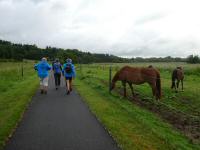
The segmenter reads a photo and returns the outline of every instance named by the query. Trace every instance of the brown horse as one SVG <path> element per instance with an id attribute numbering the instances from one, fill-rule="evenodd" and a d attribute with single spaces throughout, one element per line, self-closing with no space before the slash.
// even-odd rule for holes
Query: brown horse
<path id="1" fill-rule="evenodd" d="M 126 66 L 125 66 L 119 70 L 115 75 L 112 80 L 111 91 L 115 86 L 116 81 L 122 81 L 122 84 L 124 88 L 124 97 L 126 97 L 126 83 L 128 83 L 131 89 L 133 96 L 134 96 L 133 88 L 132 84 L 138 84 L 136 85 L 142 84 L 146 82 L 151 86 L 153 95 L 154 97 L 155 95 L 156 99 L 160 99 L 161 97 L 161 88 L 160 73 L 155 69 L 151 66 L 150 66 L 147 68 L 141 68 Z"/>
<path id="2" fill-rule="evenodd" d="M 184 73 L 182 67 L 177 67 L 177 68 L 173 70 L 172 75 L 172 82 L 171 89 L 175 88 L 175 91 L 178 92 L 179 84 L 180 80 L 181 81 L 182 89 L 183 92 L 183 85 Z"/>

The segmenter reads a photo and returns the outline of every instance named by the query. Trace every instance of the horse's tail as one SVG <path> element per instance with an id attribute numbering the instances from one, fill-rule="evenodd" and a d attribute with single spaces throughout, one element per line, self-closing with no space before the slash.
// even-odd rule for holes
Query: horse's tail
<path id="1" fill-rule="evenodd" d="M 172 77 L 172 83 L 171 88 L 172 90 L 175 86 L 175 81 Z"/>
<path id="2" fill-rule="evenodd" d="M 175 69 L 172 74 L 172 83 L 171 88 L 172 90 L 175 86 L 175 80 L 177 77 L 177 70 Z"/>
<path id="3" fill-rule="evenodd" d="M 157 94 L 157 98 L 160 99 L 161 99 L 162 94 L 161 89 L 161 83 L 160 74 L 161 73 L 157 72 L 156 82 Z"/>

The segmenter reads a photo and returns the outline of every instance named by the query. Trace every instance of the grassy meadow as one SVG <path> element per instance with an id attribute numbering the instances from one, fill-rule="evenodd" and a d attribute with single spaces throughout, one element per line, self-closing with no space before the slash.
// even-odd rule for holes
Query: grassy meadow
<path id="1" fill-rule="evenodd" d="M 34 63 L 32 62 L 24 62 L 23 65 L 23 78 L 22 75 L 22 63 L 20 62 L 0 62 L 0 149 L 3 149 L 3 145 L 4 145 L 6 140 L 12 132 L 21 118 L 22 115 L 31 99 L 32 96 L 35 92 L 38 87 L 38 81 L 37 76 L 33 68 Z"/>
<path id="2" fill-rule="evenodd" d="M 117 83 L 116 90 L 109 94 L 108 89 L 109 71 L 109 67 L 112 66 L 112 77 L 123 65 L 140 66 L 145 67 L 151 64 L 147 63 L 133 63 L 131 64 L 101 64 L 79 65 L 76 66 L 77 76 L 74 85 L 87 104 L 88 104 L 90 109 L 97 117 L 117 142 L 120 147 L 124 150 L 152 150 L 156 149 L 161 150 L 175 149 L 186 150 L 196 150 L 200 149 L 200 142 L 198 137 L 192 136 L 189 134 L 192 132 L 183 132 L 175 127 L 159 115 L 152 112 L 145 107 L 138 106 L 137 104 L 126 98 L 123 98 L 119 92 L 118 92 L 122 87 L 120 82 Z M 187 117 L 195 121 L 200 121 L 200 77 L 200 65 L 191 65 L 184 63 L 150 63 L 160 71 L 161 75 L 163 97 L 161 101 L 157 102 L 152 96 L 151 88 L 146 84 L 134 86 L 134 90 L 139 94 L 138 96 L 142 102 L 146 102 L 150 105 L 167 108 L 167 113 L 174 111 L 178 113 L 184 114 L 182 119 L 187 121 Z M 16 62 L 0 62 L 0 143 L 0 150 L 2 149 L 5 142 L 16 126 L 32 97 L 38 87 L 38 79 L 36 73 L 33 68 L 34 62 L 29 62 L 23 63 L 24 72 L 22 78 L 22 63 Z M 185 74 L 184 85 L 184 91 L 176 93 L 170 90 L 171 82 L 171 71 L 177 66 L 183 66 Z M 130 90 L 128 90 L 128 95 L 131 96 Z M 199 129 L 193 131 L 200 133 Z"/>
<path id="3" fill-rule="evenodd" d="M 77 77 L 75 85 L 80 94 L 88 104 L 91 110 L 100 120 L 115 139 L 121 148 L 126 150 L 137 149 L 141 150 L 146 149 L 177 149 L 184 150 L 200 149 L 199 132 L 198 123 L 196 131 L 182 132 L 176 128 L 160 116 L 122 97 L 116 90 L 109 94 L 108 89 L 109 71 L 109 67 L 112 66 L 112 76 L 114 76 L 115 72 L 125 65 L 148 67 L 149 63 L 134 63 L 132 64 L 94 64 L 77 66 Z M 157 102 L 152 96 L 151 88 L 146 84 L 134 86 L 134 90 L 138 93 L 141 101 L 146 101 L 153 102 L 153 105 L 166 107 L 168 113 L 174 112 L 184 114 L 182 120 L 189 118 L 198 122 L 200 121 L 200 83 L 199 85 L 200 79 L 199 77 L 200 73 L 200 65 L 191 65 L 184 63 L 150 63 L 156 68 L 160 71 L 163 96 L 161 101 Z M 184 85 L 184 91 L 176 93 L 170 89 L 171 83 L 171 72 L 177 66 L 183 66 L 185 74 Z M 122 87 L 119 81 L 116 88 L 119 89 Z M 189 136 L 193 132 L 198 132 L 198 135 Z M 129 91 L 128 91 L 131 96 L 130 89 Z M 126 89 L 129 89 L 128 85 Z"/>

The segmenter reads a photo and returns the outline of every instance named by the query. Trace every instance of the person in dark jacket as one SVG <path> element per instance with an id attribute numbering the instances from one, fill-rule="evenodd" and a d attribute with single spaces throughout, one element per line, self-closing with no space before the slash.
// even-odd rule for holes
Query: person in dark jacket
<path id="1" fill-rule="evenodd" d="M 62 66 L 60 62 L 59 63 L 59 59 L 56 59 L 54 63 L 52 64 L 52 68 L 54 72 L 55 85 L 56 89 L 57 90 L 60 85 L 60 82 L 62 70 Z"/>
<path id="2" fill-rule="evenodd" d="M 69 57 L 67 60 L 66 58 L 66 62 L 63 66 L 63 72 L 66 82 L 67 94 L 71 94 L 70 93 L 72 90 L 72 83 L 73 77 L 74 79 L 76 74 L 75 72 L 75 68 L 73 64 L 72 65 L 72 61 Z"/>

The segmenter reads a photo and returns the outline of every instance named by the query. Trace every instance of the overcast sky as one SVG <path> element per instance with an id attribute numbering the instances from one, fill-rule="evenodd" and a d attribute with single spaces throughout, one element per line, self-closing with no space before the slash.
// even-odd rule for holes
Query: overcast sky
<path id="1" fill-rule="evenodd" d="M 200 54 L 200 0 L 0 0 L 0 39 L 6 40 L 18 43 L 35 44 L 39 47 L 45 48 L 48 45 L 63 48 L 76 48 L 84 51 L 88 51 L 98 53 L 107 53 L 125 57 L 133 57 L 140 56 L 144 57 L 175 56 L 185 57 L 191 54 Z"/>

